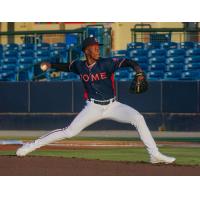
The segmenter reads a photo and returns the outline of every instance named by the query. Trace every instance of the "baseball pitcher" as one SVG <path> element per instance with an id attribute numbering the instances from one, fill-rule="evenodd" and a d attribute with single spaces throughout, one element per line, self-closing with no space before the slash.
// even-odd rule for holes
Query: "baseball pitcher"
<path id="1" fill-rule="evenodd" d="M 143 116 L 133 108 L 127 105 L 121 103 L 116 100 L 115 86 L 114 81 L 114 72 L 119 69 L 125 67 L 131 67 L 136 73 L 135 77 L 130 86 L 129 91 L 135 93 L 140 93 L 145 91 L 148 89 L 148 85 L 145 74 L 137 63 L 133 60 L 117 58 L 100 58 L 99 42 L 93 37 L 87 37 L 82 44 L 82 51 L 84 52 L 86 59 L 85 61 L 75 60 L 70 63 L 51 63 L 45 62 L 41 63 L 41 69 L 45 71 L 50 68 L 53 68 L 58 71 L 72 72 L 78 74 L 84 86 L 84 97 L 86 101 L 86 105 L 82 110 L 69 125 L 62 129 L 55 130 L 45 135 L 30 143 L 25 144 L 16 151 L 17 156 L 24 156 L 33 151 L 47 144 L 75 136 L 88 126 L 97 121 L 104 119 L 109 119 L 124 123 L 128 123 L 136 127 L 137 131 L 149 154 L 151 163 L 174 163 L 175 158 L 161 154 L 147 126 Z"/>

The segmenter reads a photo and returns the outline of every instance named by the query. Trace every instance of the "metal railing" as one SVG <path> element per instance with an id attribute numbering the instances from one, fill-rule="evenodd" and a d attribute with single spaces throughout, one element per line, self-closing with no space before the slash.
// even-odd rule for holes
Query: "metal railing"
<path id="1" fill-rule="evenodd" d="M 145 42 L 143 43 L 150 42 L 166 42 L 170 41 L 175 42 L 181 43 L 179 42 L 192 41 L 196 42 L 200 41 L 200 28 L 193 30 L 188 30 L 184 28 L 152 28 L 151 26 L 147 26 L 149 24 L 145 24 L 146 26 L 136 26 L 132 29 L 131 30 L 131 34 L 132 42 Z"/>

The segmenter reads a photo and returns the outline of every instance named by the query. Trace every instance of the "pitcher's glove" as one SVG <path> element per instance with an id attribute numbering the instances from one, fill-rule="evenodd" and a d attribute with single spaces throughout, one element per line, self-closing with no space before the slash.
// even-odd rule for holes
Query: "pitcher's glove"
<path id="1" fill-rule="evenodd" d="M 145 72 L 140 72 L 136 73 L 134 78 L 129 88 L 129 92 L 132 93 L 139 94 L 145 92 L 148 88 L 148 83 L 146 79 L 146 77 L 144 73 Z"/>

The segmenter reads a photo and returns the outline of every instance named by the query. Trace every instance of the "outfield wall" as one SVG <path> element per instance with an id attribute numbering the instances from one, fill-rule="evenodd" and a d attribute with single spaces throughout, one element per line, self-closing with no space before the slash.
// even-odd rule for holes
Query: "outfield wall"
<path id="1" fill-rule="evenodd" d="M 84 106 L 83 93 L 83 87 L 81 81 L 75 81 L 71 82 L 67 81 L 61 82 L 0 82 L 0 127 L 2 130 L 11 129 L 11 130 L 18 129 L 53 129 L 67 126 Z M 147 121 L 147 123 L 152 130 L 164 130 L 187 131 L 200 131 L 200 125 L 199 120 L 200 118 L 200 92 L 199 81 L 149 81 L 150 85 L 149 89 L 145 94 L 135 95 L 128 93 L 128 89 L 130 82 L 125 81 L 116 82 L 117 99 L 121 102 L 131 106 L 143 113 Z M 104 120 L 89 127 L 88 129 L 98 129 L 102 130 L 113 129 L 132 129 L 130 125 L 112 122 L 113 121 Z"/>

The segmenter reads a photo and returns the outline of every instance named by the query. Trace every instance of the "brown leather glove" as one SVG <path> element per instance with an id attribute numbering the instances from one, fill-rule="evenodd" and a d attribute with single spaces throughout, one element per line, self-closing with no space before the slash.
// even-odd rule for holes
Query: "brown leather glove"
<path id="1" fill-rule="evenodd" d="M 146 79 L 146 74 L 145 76 L 144 72 L 139 72 L 137 73 L 136 73 L 134 78 L 132 82 L 131 83 L 129 90 L 130 94 L 131 93 L 139 94 L 144 92 L 147 91 L 148 87 L 148 83 Z"/>

